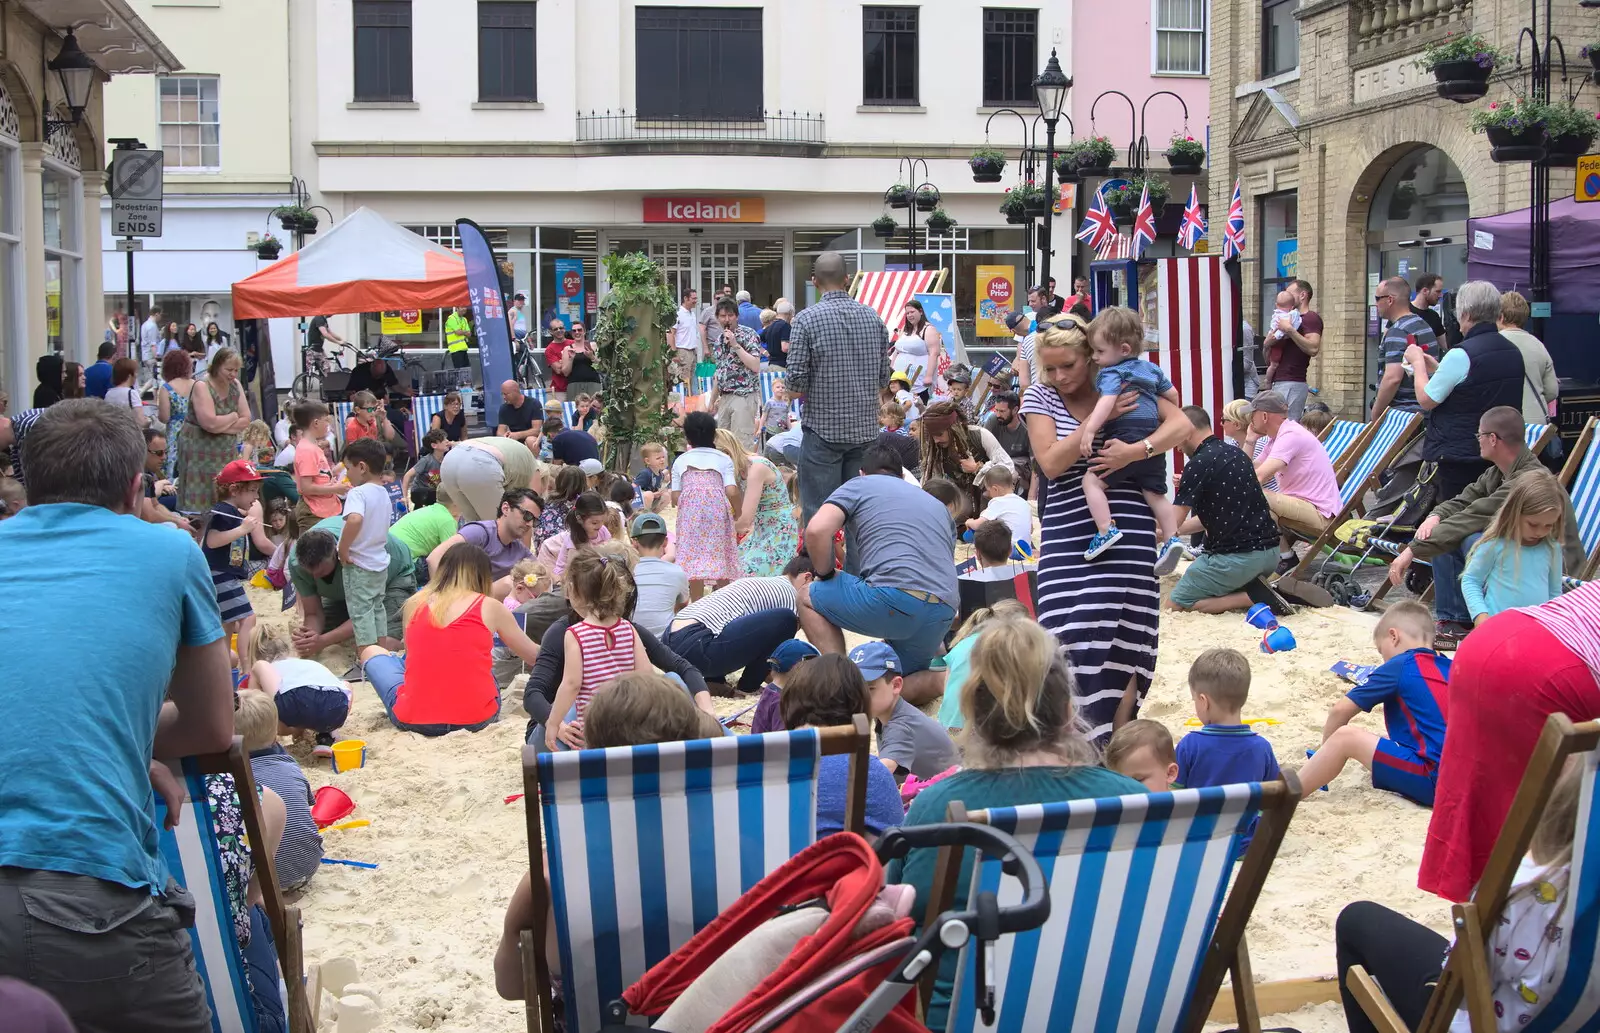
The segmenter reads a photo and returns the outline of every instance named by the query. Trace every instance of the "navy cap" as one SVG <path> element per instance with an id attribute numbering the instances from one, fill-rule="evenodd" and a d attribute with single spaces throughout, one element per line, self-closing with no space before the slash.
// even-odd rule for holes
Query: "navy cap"
<path id="1" fill-rule="evenodd" d="M 770 667 L 781 673 L 787 673 L 802 661 L 819 655 L 819 651 L 809 643 L 796 639 L 790 639 L 782 642 L 774 649 L 768 661 Z"/>
<path id="2" fill-rule="evenodd" d="M 880 641 L 871 641 L 852 649 L 849 654 L 849 658 L 858 668 L 864 679 L 870 682 L 882 677 L 887 673 L 902 673 L 903 669 L 899 657 L 893 648 Z"/>

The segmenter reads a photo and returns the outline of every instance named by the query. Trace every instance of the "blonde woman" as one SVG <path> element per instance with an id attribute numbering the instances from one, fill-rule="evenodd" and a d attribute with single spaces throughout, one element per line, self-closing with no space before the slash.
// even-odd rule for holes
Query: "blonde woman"
<path id="1" fill-rule="evenodd" d="M 207 512 L 215 500 L 214 479 L 227 463 L 237 458 L 240 437 L 253 420 L 248 399 L 239 380 L 242 364 L 240 356 L 229 348 L 217 352 L 203 380 L 197 380 L 189 395 L 189 412 L 178 439 L 179 511 L 188 515 Z"/>
<path id="2" fill-rule="evenodd" d="M 1235 399 L 1224 406 L 1221 417 L 1224 440 L 1241 448 L 1252 456 L 1252 462 L 1259 462 L 1271 448 L 1272 438 L 1265 435 L 1254 435 L 1250 428 L 1250 402 L 1245 399 Z M 1275 476 L 1262 486 L 1264 491 L 1278 491 Z"/>
<path id="3" fill-rule="evenodd" d="M 717 431 L 715 436 L 716 448 L 732 460 L 743 500 L 735 525 L 745 576 L 764 577 L 779 575 L 789 560 L 795 555 L 798 529 L 792 514 L 793 504 L 783 479 L 774 464 L 764 457 L 746 452 L 732 431 L 725 428 Z"/>

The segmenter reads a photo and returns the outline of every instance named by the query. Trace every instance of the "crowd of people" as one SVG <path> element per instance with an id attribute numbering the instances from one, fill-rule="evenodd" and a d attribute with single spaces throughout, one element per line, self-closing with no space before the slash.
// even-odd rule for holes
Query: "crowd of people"
<path id="1" fill-rule="evenodd" d="M 749 696 L 755 733 L 871 720 L 877 760 L 868 778 L 867 828 L 941 821 L 951 801 L 971 809 L 1277 779 L 1280 761 L 1244 720 L 1252 665 L 1234 649 L 1206 650 L 1187 673 L 1197 729 L 1181 738 L 1137 714 L 1154 677 L 1161 606 L 1216 614 L 1308 595 L 1287 573 L 1341 510 L 1337 470 L 1313 428 L 1304 372 L 1322 341 L 1309 283 L 1280 295 L 1262 389 L 1216 413 L 1180 404 L 1169 378 L 1145 359 L 1138 313 L 1035 287 L 1011 383 L 981 389 L 912 301 L 893 326 L 849 295 L 843 258 L 828 252 L 812 265 L 817 300 L 799 312 L 783 298 L 764 311 L 731 287 L 703 312 L 689 291 L 666 344 L 686 389 L 702 357 L 716 364 L 711 406 L 676 411 L 670 439 L 643 444 L 631 476 L 602 464 L 604 383 L 581 324 L 553 326 L 544 358 L 577 416 L 542 406 L 514 379 L 479 437 L 453 393 L 412 448 L 387 403 L 403 391 L 381 362 L 366 371 L 341 434 L 324 402 L 295 400 L 277 429 L 254 418 L 234 350 L 221 343 L 200 368 L 186 342 L 118 360 L 112 340 L 89 371 L 49 368 L 52 391 L 0 424 L 13 482 L 0 480 L 0 628 L 18 670 L 49 669 L 67 690 L 41 694 L 14 680 L 0 685 L 0 748 L 14 774 L 0 785 L 0 975 L 19 974 L 59 998 L 81 1030 L 210 1028 L 183 925 L 193 908 L 159 861 L 151 797 L 170 794 L 159 761 L 222 749 L 240 733 L 260 785 L 278 881 L 304 887 L 322 855 L 305 773 L 280 736 L 330 755 L 364 680 L 396 729 L 431 737 L 481 731 L 506 716 L 509 683 L 524 673 L 525 742 L 548 752 L 723 735 L 713 698 Z M 1523 442 L 1526 414 L 1552 415 L 1520 297 L 1470 282 L 1457 292 L 1462 341 L 1448 352 L 1398 277 L 1377 287 L 1389 325 L 1374 420 L 1390 407 L 1427 414 L 1412 481 L 1434 485 L 1438 503 L 1394 561 L 1391 578 L 1431 561 L 1436 603 L 1393 602 L 1375 624 L 1373 671 L 1333 706 L 1300 778 L 1309 796 L 1355 760 L 1375 786 L 1434 809 L 1421 885 L 1460 900 L 1480 875 L 1544 716 L 1600 717 L 1600 588 L 1560 589 L 1584 561 L 1570 498 Z M 1422 937 L 1403 965 L 1371 944 L 1397 923 L 1363 902 L 1339 923 L 1339 961 L 1395 973 L 1382 981 L 1409 1022 L 1406 981 L 1426 979 Z M 502 994 L 525 994 L 515 943 L 531 920 L 533 872 L 512 895 L 495 973 Z M 235 860 L 239 940 L 259 959 L 273 950 L 245 862 Z M 818 834 L 843 828 L 847 769 L 829 762 L 818 777 Z M 251 596 L 264 585 L 294 593 L 294 624 L 256 620 Z M 927 894 L 935 857 L 917 850 L 889 875 Z M 78 644 L 74 616 L 90 596 L 115 617 Z M 284 1026 L 275 986 L 254 988 L 263 1029 Z M 954 977 L 952 953 L 927 1017 L 938 1029 Z M 985 594 L 1022 576 L 1037 580 L 1023 603 Z M 70 781 L 50 775 L 64 751 L 93 759 Z M 215 783 L 219 816 L 240 809 L 232 782 Z M 360 660 L 343 678 L 325 665 L 341 645 Z M 1384 735 L 1349 722 L 1382 706 Z M 153 415 L 136 392 L 143 374 L 155 374 Z M 761 373 L 778 373 L 774 407 L 763 403 Z M 83 994 L 85 958 L 108 977 Z M 1366 1022 L 1347 996 L 1352 1030 Z"/>

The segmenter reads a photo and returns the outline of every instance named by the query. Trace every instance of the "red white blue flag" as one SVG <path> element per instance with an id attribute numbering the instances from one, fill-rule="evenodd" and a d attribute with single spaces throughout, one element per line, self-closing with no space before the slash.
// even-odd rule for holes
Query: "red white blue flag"
<path id="1" fill-rule="evenodd" d="M 1194 251 L 1199 240 L 1207 235 L 1207 224 L 1200 207 L 1196 185 L 1191 183 L 1191 194 L 1185 207 L 1178 235 L 1179 242 L 1186 250 Z"/>
<path id="2" fill-rule="evenodd" d="M 1223 256 L 1225 260 L 1242 256 L 1245 246 L 1245 230 L 1244 207 L 1242 202 L 1241 181 L 1236 179 L 1229 208 L 1223 243 Z"/>
<path id="3" fill-rule="evenodd" d="M 1098 250 L 1106 240 L 1115 237 L 1117 233 L 1115 222 L 1106 205 L 1102 187 L 1096 190 L 1088 208 L 1084 222 L 1076 234 L 1077 239 L 1085 242 L 1093 249 Z"/>
<path id="4" fill-rule="evenodd" d="M 1144 184 L 1132 231 L 1131 240 L 1134 257 L 1137 259 L 1150 244 L 1154 243 L 1157 236 L 1152 205 L 1150 200 L 1148 184 Z"/>

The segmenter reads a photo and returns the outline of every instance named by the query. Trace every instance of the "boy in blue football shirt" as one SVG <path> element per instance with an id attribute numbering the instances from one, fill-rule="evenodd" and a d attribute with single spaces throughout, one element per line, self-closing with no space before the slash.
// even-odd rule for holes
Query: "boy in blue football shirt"
<path id="1" fill-rule="evenodd" d="M 1424 806 L 1432 807 L 1446 727 L 1447 685 L 1451 661 L 1433 650 L 1435 625 L 1428 607 L 1414 600 L 1393 604 L 1381 618 L 1374 633 L 1377 648 L 1384 661 L 1367 679 L 1331 707 L 1324 726 L 1324 742 L 1300 771 L 1303 793 L 1308 796 L 1337 776 L 1352 758 L 1370 770 L 1374 787 L 1402 795 Z M 1368 712 L 1382 703 L 1387 736 L 1348 725 L 1358 712 Z"/>
<path id="2" fill-rule="evenodd" d="M 1177 743 L 1176 757 L 1179 770 L 1174 788 L 1195 788 L 1277 780 L 1281 773 L 1270 743 L 1241 720 L 1248 695 L 1252 672 L 1246 657 L 1234 649 L 1214 648 L 1203 652 L 1191 666 L 1188 677 L 1196 714 L 1203 726 L 1185 735 Z M 1240 852 L 1250 843 L 1247 836 L 1240 844 Z"/>

